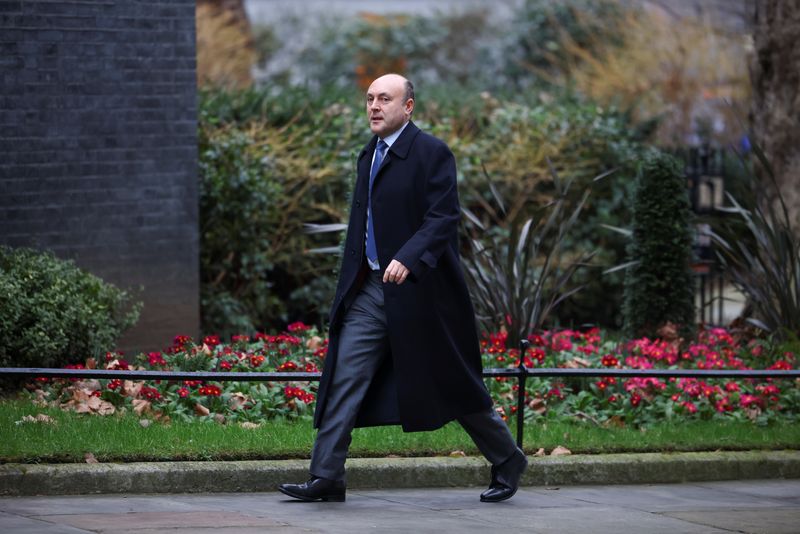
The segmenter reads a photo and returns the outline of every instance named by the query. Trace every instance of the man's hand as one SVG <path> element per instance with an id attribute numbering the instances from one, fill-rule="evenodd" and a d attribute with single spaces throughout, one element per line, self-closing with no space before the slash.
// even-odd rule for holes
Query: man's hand
<path id="1" fill-rule="evenodd" d="M 396 260 L 392 260 L 386 269 L 383 276 L 383 282 L 394 282 L 399 285 L 403 283 L 410 272 L 403 264 Z"/>

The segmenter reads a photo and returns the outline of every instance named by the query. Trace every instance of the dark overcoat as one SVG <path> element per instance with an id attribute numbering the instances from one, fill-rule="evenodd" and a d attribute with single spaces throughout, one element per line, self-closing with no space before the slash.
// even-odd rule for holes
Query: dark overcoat
<path id="1" fill-rule="evenodd" d="M 454 156 L 445 143 L 409 123 L 387 152 L 373 184 L 372 209 L 379 262 L 383 270 L 394 258 L 410 269 L 410 274 L 403 284 L 383 283 L 390 352 L 361 405 L 356 427 L 400 423 L 405 431 L 435 430 L 457 417 L 491 408 L 491 400 L 481 377 L 482 366 L 473 310 L 461 267 L 458 250 L 458 230 L 460 217 Z M 314 424 L 318 427 L 325 407 L 327 391 L 336 367 L 341 322 L 364 277 L 366 266 L 364 245 L 369 175 L 372 158 L 378 138 L 374 136 L 360 153 L 357 163 L 357 180 L 354 190 L 338 286 L 330 314 L 330 336 L 328 352 L 319 388 Z"/>

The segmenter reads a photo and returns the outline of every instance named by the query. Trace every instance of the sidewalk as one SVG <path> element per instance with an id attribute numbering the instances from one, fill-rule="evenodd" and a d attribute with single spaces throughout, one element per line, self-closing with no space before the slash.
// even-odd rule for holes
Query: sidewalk
<path id="1" fill-rule="evenodd" d="M 800 480 L 759 480 L 630 486 L 531 486 L 522 488 L 511 501 L 494 504 L 479 503 L 479 488 L 350 490 L 345 503 L 304 503 L 289 500 L 278 492 L 224 494 L 25 497 L 0 497 L 0 532 L 17 534 L 96 533 L 142 534 L 172 532 L 179 534 L 192 532 L 235 533 L 288 533 L 311 532 L 355 534 L 365 532 L 398 533 L 470 533 L 504 532 L 601 534 L 606 533 L 797 533 L 800 529 Z"/>

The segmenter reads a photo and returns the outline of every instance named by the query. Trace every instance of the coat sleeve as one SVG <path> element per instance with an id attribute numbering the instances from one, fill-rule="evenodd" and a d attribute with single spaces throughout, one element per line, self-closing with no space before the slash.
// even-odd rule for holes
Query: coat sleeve
<path id="1" fill-rule="evenodd" d="M 425 170 L 427 176 L 423 200 L 425 208 L 425 212 L 421 226 L 396 254 L 394 258 L 410 270 L 410 277 L 418 279 L 430 268 L 435 268 L 439 259 L 457 234 L 460 217 L 460 210 L 457 189 L 455 157 L 444 143 L 437 143 L 430 158 L 430 163 Z"/>

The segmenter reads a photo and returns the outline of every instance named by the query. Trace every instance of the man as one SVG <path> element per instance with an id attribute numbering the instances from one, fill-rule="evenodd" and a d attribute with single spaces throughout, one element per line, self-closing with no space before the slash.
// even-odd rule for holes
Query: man
<path id="1" fill-rule="evenodd" d="M 415 105 L 413 84 L 399 75 L 389 74 L 374 80 L 366 94 L 366 109 L 373 138 L 360 153 L 339 281 L 330 316 L 329 350 L 320 384 L 314 423 L 318 430 L 312 453 L 309 480 L 302 484 L 283 484 L 279 488 L 282 493 L 304 501 L 344 501 L 346 489 L 344 465 L 354 426 L 401 424 L 405 431 L 433 430 L 456 418 L 493 466 L 490 487 L 480 495 L 483 502 L 497 502 L 514 496 L 528 459 L 516 445 L 506 425 L 495 411 L 481 376 L 481 361 L 474 314 L 460 264 L 457 233 L 460 216 L 454 157 L 444 142 L 419 130 L 410 120 Z"/>

